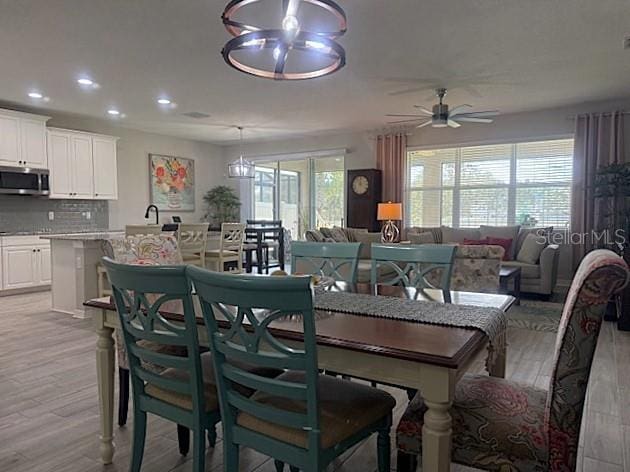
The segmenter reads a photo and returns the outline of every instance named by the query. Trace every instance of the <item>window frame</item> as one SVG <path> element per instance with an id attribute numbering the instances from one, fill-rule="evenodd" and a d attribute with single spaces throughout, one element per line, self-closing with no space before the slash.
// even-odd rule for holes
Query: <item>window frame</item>
<path id="1" fill-rule="evenodd" d="M 461 190 L 473 190 L 506 188 L 508 192 L 506 225 L 512 225 L 521 224 L 516 221 L 517 201 L 517 193 L 520 188 L 538 188 L 569 187 L 569 196 L 572 189 L 572 179 L 567 182 L 537 182 L 519 183 L 517 179 L 517 145 L 522 144 L 564 140 L 575 140 L 575 135 L 557 135 L 555 136 L 516 140 L 437 145 L 425 146 L 408 146 L 405 155 L 405 161 L 406 176 L 404 192 L 405 224 L 408 228 L 412 225 L 411 218 L 411 193 L 421 191 L 433 191 L 439 193 L 439 226 L 451 226 L 455 228 L 460 228 L 461 212 Z M 462 148 L 489 146 L 502 146 L 510 146 L 510 162 L 509 183 L 505 184 L 479 185 L 461 185 L 462 155 Z M 411 186 L 411 177 L 409 155 L 415 151 L 435 151 L 437 150 L 455 150 L 455 172 L 453 185 L 443 185 L 443 173 L 442 166 L 449 161 L 442 162 L 440 168 L 440 186 Z M 444 225 L 443 206 L 443 193 L 446 189 L 452 191 L 452 210 L 451 221 L 449 225 Z M 571 214 L 565 226 L 569 227 Z M 424 222 L 422 226 L 435 226 Z"/>

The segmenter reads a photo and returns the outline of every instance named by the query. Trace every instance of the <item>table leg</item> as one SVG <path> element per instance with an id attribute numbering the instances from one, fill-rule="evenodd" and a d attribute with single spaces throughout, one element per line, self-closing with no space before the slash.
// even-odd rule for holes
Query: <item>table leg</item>
<path id="1" fill-rule="evenodd" d="M 96 345 L 97 380 L 98 384 L 101 431 L 100 438 L 100 453 L 103 464 L 111 464 L 115 449 L 113 441 L 113 422 L 114 400 L 114 350 L 113 329 L 105 326 L 101 322 L 97 330 L 98 339 Z"/>
<path id="2" fill-rule="evenodd" d="M 496 352 L 495 362 L 490 366 L 489 371 L 489 375 L 495 377 L 501 378 L 505 378 L 506 368 L 506 354 L 507 344 L 505 341 L 502 346 L 495 347 L 495 349 L 499 348 L 501 352 Z"/>
<path id="3" fill-rule="evenodd" d="M 454 397 L 455 380 L 454 373 L 442 369 L 431 379 L 427 379 L 428 386 L 421 391 L 428 409 L 424 416 L 424 424 L 422 434 L 423 441 L 422 470 L 436 472 L 449 472 L 451 461 L 452 433 L 452 418 L 449 411 Z"/>
<path id="4" fill-rule="evenodd" d="M 246 273 L 251 273 L 252 271 L 252 252 L 251 250 L 247 250 L 246 252 L 245 250 L 245 269 Z"/>
<path id="5" fill-rule="evenodd" d="M 521 273 L 520 269 L 514 278 L 514 296 L 516 299 L 515 303 L 520 306 L 521 302 Z"/>

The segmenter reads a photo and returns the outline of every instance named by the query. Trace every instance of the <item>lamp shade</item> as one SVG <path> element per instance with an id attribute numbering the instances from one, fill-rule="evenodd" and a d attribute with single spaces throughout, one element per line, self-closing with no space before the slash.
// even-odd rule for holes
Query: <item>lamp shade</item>
<path id="1" fill-rule="evenodd" d="M 397 221 L 402 219 L 402 203 L 396 203 L 388 202 L 386 203 L 379 203 L 377 209 L 377 220 L 381 221 L 385 221 L 390 220 Z"/>

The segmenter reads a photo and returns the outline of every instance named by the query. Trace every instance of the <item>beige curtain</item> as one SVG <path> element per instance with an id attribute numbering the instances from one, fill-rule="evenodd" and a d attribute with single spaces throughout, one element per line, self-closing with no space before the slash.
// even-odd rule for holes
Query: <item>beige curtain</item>
<path id="1" fill-rule="evenodd" d="M 406 134 L 401 132 L 382 135 L 378 135 L 377 140 L 376 154 L 377 160 L 377 168 L 382 171 L 382 198 L 384 202 L 390 201 L 396 203 L 403 203 L 406 178 L 406 154 L 407 138 Z"/>
<path id="2" fill-rule="evenodd" d="M 597 170 L 601 167 L 616 163 L 622 163 L 626 161 L 624 153 L 624 112 L 614 112 L 583 115 L 579 115 L 576 119 L 575 141 L 573 174 L 571 232 L 590 235 L 591 231 L 597 231 L 601 222 L 601 216 L 598 203 L 594 196 L 593 186 Z M 584 244 L 573 243 L 573 266 L 577 267 L 585 254 L 594 248 L 593 242 L 590 237 L 584 237 Z"/>

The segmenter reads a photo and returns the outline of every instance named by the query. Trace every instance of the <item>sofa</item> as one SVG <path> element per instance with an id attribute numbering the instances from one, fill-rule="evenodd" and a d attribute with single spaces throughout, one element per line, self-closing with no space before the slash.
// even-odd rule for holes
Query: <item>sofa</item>
<path id="1" fill-rule="evenodd" d="M 485 245 L 469 246 L 459 245 L 457 249 L 451 279 L 451 289 L 489 293 L 497 293 L 499 288 L 499 276 L 501 261 L 505 251 L 501 246 Z M 334 227 L 307 231 L 305 237 L 307 241 L 318 242 L 362 242 L 358 267 L 358 282 L 369 283 L 371 278 L 371 243 L 381 243 L 381 234 L 362 229 Z M 378 280 L 383 280 L 395 275 L 395 271 L 387 266 L 379 266 Z M 426 279 L 437 287 L 441 269 L 435 269 Z M 294 271 L 299 272 L 301 267 L 296 267 Z"/>
<path id="2" fill-rule="evenodd" d="M 404 237 L 413 243 L 418 244 L 427 243 L 472 245 L 481 244 L 502 244 L 505 250 L 504 258 L 501 262 L 502 267 L 521 267 L 521 292 L 533 293 L 546 296 L 550 296 L 556 286 L 559 256 L 559 246 L 554 244 L 548 244 L 553 227 L 537 228 L 516 226 L 481 226 L 477 228 L 423 227 L 410 227 L 405 232 Z"/>

